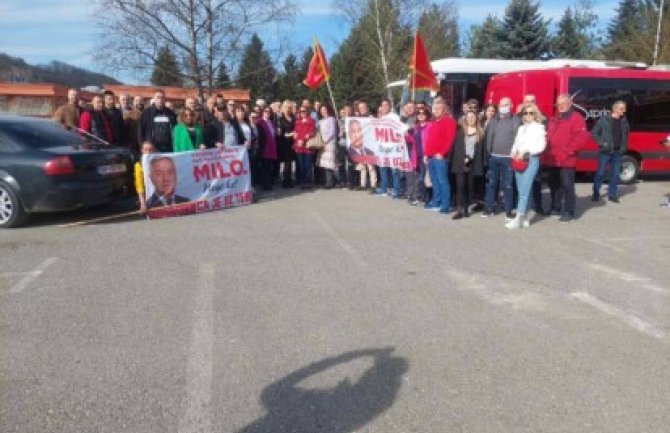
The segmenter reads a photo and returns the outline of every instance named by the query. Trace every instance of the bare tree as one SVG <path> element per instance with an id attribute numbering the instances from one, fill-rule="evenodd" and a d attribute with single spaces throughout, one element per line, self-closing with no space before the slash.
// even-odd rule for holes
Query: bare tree
<path id="1" fill-rule="evenodd" d="M 266 0 L 262 1 L 238 0 L 97 0 L 99 9 L 95 17 L 102 31 L 96 53 L 97 61 L 116 70 L 132 70 L 143 74 L 153 68 L 161 47 L 168 46 L 176 54 L 185 81 L 198 88 L 200 94 L 205 89 L 212 90 L 216 75 L 216 66 L 222 62 L 233 64 L 239 54 L 241 45 L 252 29 L 291 20 L 295 7 L 292 0 Z"/>
<path id="2" fill-rule="evenodd" d="M 374 57 L 366 60 L 374 62 L 379 68 L 386 91 L 386 96 L 393 102 L 393 93 L 388 87 L 392 79 L 392 74 L 406 74 L 409 55 L 407 50 L 411 45 L 411 31 L 415 26 L 418 19 L 418 15 L 423 8 L 425 0 L 341 0 L 337 2 L 337 9 L 342 10 L 342 15 L 355 27 L 359 28 L 361 36 L 365 39 L 365 42 L 373 47 Z"/>

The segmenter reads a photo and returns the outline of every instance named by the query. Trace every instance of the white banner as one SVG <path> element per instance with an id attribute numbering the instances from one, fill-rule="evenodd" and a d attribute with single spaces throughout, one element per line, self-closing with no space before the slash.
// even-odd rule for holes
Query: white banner
<path id="1" fill-rule="evenodd" d="M 346 117 L 345 122 L 348 155 L 353 162 L 395 168 L 405 171 L 410 171 L 411 167 L 404 135 L 409 127 L 398 120 L 391 117 L 378 118 L 360 117 Z"/>
<path id="2" fill-rule="evenodd" d="M 145 154 L 142 158 L 148 214 L 150 218 L 157 218 L 203 212 L 252 203 L 252 192 L 248 156 L 245 146 L 231 146 L 223 149 L 209 149 L 188 152 Z"/>

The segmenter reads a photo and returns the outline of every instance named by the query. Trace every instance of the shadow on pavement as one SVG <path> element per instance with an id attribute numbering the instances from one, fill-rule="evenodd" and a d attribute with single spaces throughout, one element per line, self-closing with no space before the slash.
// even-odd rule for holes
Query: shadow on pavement
<path id="1" fill-rule="evenodd" d="M 349 433 L 362 427 L 391 407 L 395 400 L 402 384 L 402 376 L 409 369 L 409 364 L 405 358 L 392 356 L 393 348 L 383 348 L 348 352 L 338 356 L 324 359 L 294 372 L 265 388 L 261 395 L 261 400 L 267 411 L 265 416 L 242 429 L 237 433 L 316 433 L 320 432 L 337 433 Z M 336 387 L 328 389 L 304 389 L 299 387 L 299 382 L 338 366 L 361 358 L 372 358 L 373 364 L 356 383 L 350 383 L 348 378 L 340 382 Z"/>

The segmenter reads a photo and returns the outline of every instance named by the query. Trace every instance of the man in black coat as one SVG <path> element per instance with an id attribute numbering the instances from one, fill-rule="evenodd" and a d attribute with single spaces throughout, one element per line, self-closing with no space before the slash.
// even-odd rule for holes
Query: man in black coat
<path id="1" fill-rule="evenodd" d="M 172 136 L 172 131 L 177 122 L 176 114 L 170 109 L 165 106 L 165 93 L 161 90 L 157 90 L 154 95 L 154 104 L 142 112 L 142 116 L 139 123 L 139 142 L 149 141 L 153 143 L 158 151 L 162 153 L 168 153 L 173 151 Z"/>
<path id="2" fill-rule="evenodd" d="M 103 92 L 104 104 L 104 111 L 110 125 L 112 132 L 112 143 L 116 146 L 126 146 L 128 145 L 126 137 L 126 129 L 122 111 L 116 107 L 115 94 L 111 91 L 108 90 Z"/>

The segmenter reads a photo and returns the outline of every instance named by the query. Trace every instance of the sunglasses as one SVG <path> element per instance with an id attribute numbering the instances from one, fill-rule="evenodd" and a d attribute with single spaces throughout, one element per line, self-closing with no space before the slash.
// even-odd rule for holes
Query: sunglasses
<path id="1" fill-rule="evenodd" d="M 523 112 L 523 115 L 535 115 L 535 112 L 530 111 L 527 111 Z"/>

